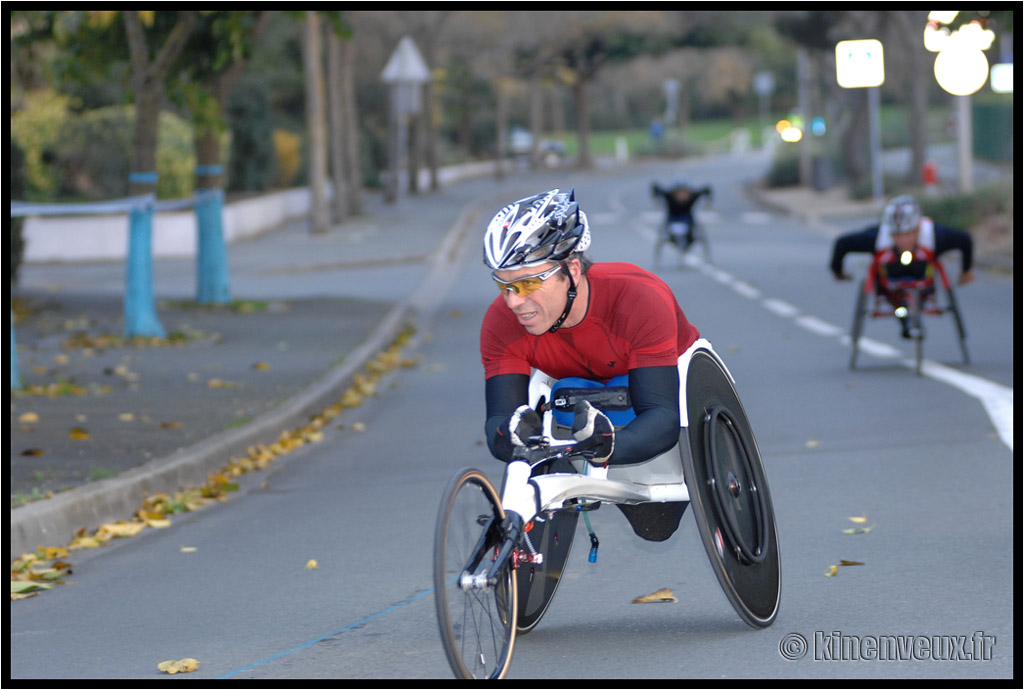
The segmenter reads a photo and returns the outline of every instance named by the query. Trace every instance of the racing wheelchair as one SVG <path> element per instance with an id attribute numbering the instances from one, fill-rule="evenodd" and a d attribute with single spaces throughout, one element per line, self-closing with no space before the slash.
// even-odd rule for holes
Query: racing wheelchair
<path id="1" fill-rule="evenodd" d="M 953 286 L 942 264 L 928 248 L 918 247 L 900 253 L 890 248 L 875 253 L 857 296 L 851 331 L 852 352 L 849 367 L 855 369 L 865 320 L 869 316 L 873 318 L 895 317 L 901 320 L 904 336 L 914 341 L 916 373 L 921 375 L 923 362 L 924 316 L 951 312 L 965 365 L 970 363 L 966 340 L 966 331 Z M 940 286 L 942 295 L 938 294 Z"/>
<path id="2" fill-rule="evenodd" d="M 755 629 L 770 626 L 778 614 L 781 578 L 778 538 L 769 487 L 757 445 L 728 371 L 707 340 L 701 338 L 679 358 L 681 434 L 676 448 L 638 465 L 597 467 L 567 451 L 573 440 L 559 420 L 558 411 L 589 392 L 577 388 L 567 392 L 543 372 L 534 372 L 530 384 L 530 405 L 542 413 L 544 434 L 530 439 L 527 449 L 506 466 L 500 493 L 481 470 L 465 469 L 453 475 L 444 492 L 435 529 L 433 580 L 437 618 L 445 654 L 455 675 L 464 678 L 503 678 L 509 669 L 517 634 L 529 633 L 539 622 L 553 599 L 568 558 L 581 514 L 589 526 L 588 511 L 602 503 L 633 507 L 651 506 L 675 517 L 674 529 L 687 502 L 691 503 L 701 540 L 727 598 L 741 618 Z M 593 390 L 594 407 L 614 407 L 623 390 L 611 387 Z M 591 561 L 599 544 L 591 531 Z"/>
<path id="3" fill-rule="evenodd" d="M 706 227 L 697 217 L 696 211 L 706 197 L 710 200 L 712 192 L 710 187 L 695 189 L 678 186 L 668 190 L 661 190 L 655 184 L 651 190 L 660 190 L 655 192 L 666 214 L 657 227 L 653 256 L 654 266 L 661 267 L 666 247 L 675 251 L 678 265 L 698 247 L 705 263 L 711 263 L 711 249 Z M 679 206 L 680 201 L 674 203 L 670 197 L 680 189 L 688 195 L 689 203 L 684 212 Z"/>

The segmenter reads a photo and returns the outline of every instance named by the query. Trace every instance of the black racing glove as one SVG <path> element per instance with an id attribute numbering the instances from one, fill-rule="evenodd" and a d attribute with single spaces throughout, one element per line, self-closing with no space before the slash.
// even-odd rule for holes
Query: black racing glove
<path id="1" fill-rule="evenodd" d="M 582 455 L 593 465 L 598 466 L 606 465 L 614 450 L 614 428 L 607 416 L 587 401 L 580 401 L 575 406 L 572 433 L 577 442 L 571 449 L 572 453 Z"/>
<path id="2" fill-rule="evenodd" d="M 498 427 L 495 445 L 500 457 L 504 459 L 513 459 L 523 453 L 531 436 L 537 436 L 543 434 L 543 425 L 539 414 L 533 409 L 527 405 L 520 405 L 507 421 Z"/>

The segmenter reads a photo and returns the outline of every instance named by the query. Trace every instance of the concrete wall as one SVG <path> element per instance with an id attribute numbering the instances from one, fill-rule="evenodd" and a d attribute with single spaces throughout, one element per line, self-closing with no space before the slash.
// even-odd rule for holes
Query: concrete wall
<path id="1" fill-rule="evenodd" d="M 46 216 L 30 216 L 26 218 L 23 233 L 26 243 L 24 261 L 28 263 L 110 260 L 122 260 L 127 252 L 129 219 L 127 213 L 110 215 Z M 223 220 L 225 239 L 228 243 L 274 229 L 287 221 L 309 215 L 309 189 L 295 189 L 225 204 Z M 190 257 L 196 255 L 197 233 L 195 213 L 190 211 L 159 212 L 154 215 L 152 242 L 154 257 Z"/>
<path id="2" fill-rule="evenodd" d="M 114 215 L 44 216 L 26 216 L 23 234 L 26 244 L 24 262 L 29 263 L 122 260 L 127 254 L 129 218 L 127 213 Z M 310 210 L 310 193 L 307 187 L 273 193 L 225 204 L 223 222 L 225 241 L 229 243 L 273 230 L 290 221 L 307 217 Z M 157 212 L 154 218 L 152 244 L 154 257 L 193 257 L 197 249 L 197 234 L 195 214 L 191 209 L 186 211 Z M 443 186 L 468 177 L 495 174 L 495 162 L 482 162 L 444 168 L 439 171 L 439 183 Z M 422 171 L 420 179 L 420 189 L 427 189 L 429 184 L 428 172 Z"/>

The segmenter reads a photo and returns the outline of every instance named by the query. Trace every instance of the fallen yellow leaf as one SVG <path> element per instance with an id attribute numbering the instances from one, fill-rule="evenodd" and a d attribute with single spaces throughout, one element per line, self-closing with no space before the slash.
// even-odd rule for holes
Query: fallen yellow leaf
<path id="1" fill-rule="evenodd" d="M 134 413 L 120 413 L 119 416 L 119 420 L 123 422 L 130 422 L 134 420 Z"/>
<path id="2" fill-rule="evenodd" d="M 856 516 L 854 517 L 849 517 L 848 520 L 855 523 L 866 523 L 868 518 L 860 516 Z"/>
<path id="3" fill-rule="evenodd" d="M 39 417 L 37 413 L 33 412 L 26 412 L 19 416 L 19 423 L 26 424 L 33 424 L 39 422 Z"/>
<path id="4" fill-rule="evenodd" d="M 341 407 L 357 407 L 362 404 L 363 396 L 357 391 L 351 388 L 345 392 L 340 400 Z"/>
<path id="5" fill-rule="evenodd" d="M 60 547 L 39 547 L 37 550 L 37 554 L 41 560 L 52 560 L 68 556 L 67 550 Z"/>
<path id="6" fill-rule="evenodd" d="M 662 588 L 656 592 L 633 599 L 631 603 L 637 604 L 648 603 L 677 603 L 678 599 L 669 588 Z"/>
<path id="7" fill-rule="evenodd" d="M 191 672 L 196 670 L 200 662 L 192 658 L 187 658 L 179 660 L 171 660 L 158 663 L 158 670 L 170 674 L 175 674 L 181 672 Z"/>
<path id="8" fill-rule="evenodd" d="M 838 571 L 838 567 L 835 565 L 830 565 L 827 571 L 824 573 L 826 577 L 831 577 L 836 575 Z"/>
<path id="9" fill-rule="evenodd" d="M 864 565 L 864 562 L 845 560 L 840 560 L 839 565 L 842 566 L 857 566 Z"/>
<path id="10" fill-rule="evenodd" d="M 102 524 L 97 532 L 101 534 L 104 533 L 113 537 L 129 537 L 134 536 L 141 532 L 147 525 L 142 522 L 123 522 L 119 523 Z"/>
<path id="11" fill-rule="evenodd" d="M 315 559 L 311 559 L 307 562 L 306 567 L 307 570 L 318 569 L 318 563 Z"/>
<path id="12" fill-rule="evenodd" d="M 69 437 L 72 440 L 88 440 L 91 438 L 89 433 L 85 430 L 79 427 L 75 427 L 70 430 Z"/>
<path id="13" fill-rule="evenodd" d="M 270 365 L 265 362 L 259 362 L 254 364 L 252 368 L 258 371 L 266 371 L 270 369 Z"/>
<path id="14" fill-rule="evenodd" d="M 73 540 L 68 547 L 69 550 L 77 550 L 87 548 L 100 548 L 101 542 L 94 537 L 86 536 L 82 536 Z"/>
<path id="15" fill-rule="evenodd" d="M 197 547 L 181 547 L 180 551 L 183 553 L 193 553 L 197 551 Z"/>

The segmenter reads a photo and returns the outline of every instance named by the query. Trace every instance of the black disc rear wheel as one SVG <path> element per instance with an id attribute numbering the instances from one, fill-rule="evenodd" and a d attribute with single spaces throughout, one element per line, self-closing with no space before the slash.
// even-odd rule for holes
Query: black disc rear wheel
<path id="1" fill-rule="evenodd" d="M 768 483 L 758 449 L 744 411 L 730 380 L 719 361 L 708 351 L 698 350 L 690 361 L 686 386 L 689 426 L 682 433 L 689 446 L 681 449 L 684 473 L 699 532 L 717 577 L 728 599 L 742 619 L 753 627 L 767 627 L 774 622 L 779 606 L 781 573 L 777 531 Z"/>

